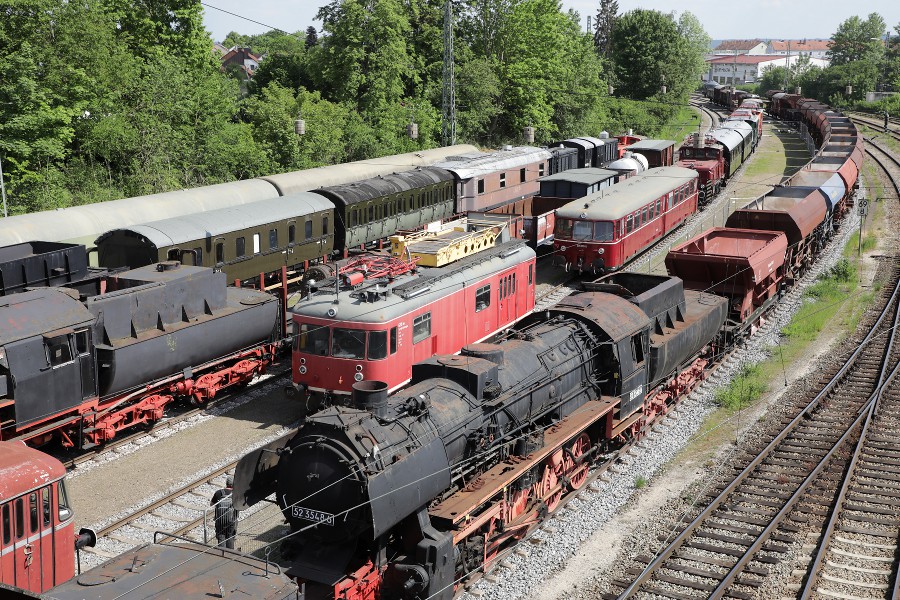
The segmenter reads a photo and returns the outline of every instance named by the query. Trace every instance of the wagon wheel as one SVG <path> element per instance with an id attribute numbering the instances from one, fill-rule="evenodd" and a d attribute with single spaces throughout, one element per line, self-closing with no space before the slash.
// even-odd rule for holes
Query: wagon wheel
<path id="1" fill-rule="evenodd" d="M 541 489 L 541 496 L 544 497 L 557 485 L 558 479 L 556 474 L 550 465 L 545 465 L 543 475 Z M 545 502 L 548 512 L 552 512 L 557 508 L 562 497 L 562 489 L 545 498 Z"/>
<path id="2" fill-rule="evenodd" d="M 576 460 L 585 454 L 591 445 L 590 439 L 586 433 L 582 433 L 575 441 L 571 448 L 571 456 L 566 454 L 566 471 L 569 475 L 569 485 L 573 491 L 581 488 L 587 480 L 588 472 L 588 465 L 585 463 L 577 464 Z"/>

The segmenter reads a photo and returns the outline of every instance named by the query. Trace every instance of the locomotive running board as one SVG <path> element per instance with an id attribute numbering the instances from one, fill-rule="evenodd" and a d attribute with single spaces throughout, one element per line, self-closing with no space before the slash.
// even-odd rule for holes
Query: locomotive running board
<path id="1" fill-rule="evenodd" d="M 495 495 L 514 482 L 532 468 L 558 449 L 564 442 L 580 433 L 598 421 L 610 414 L 619 403 L 619 398 L 601 397 L 600 400 L 589 402 L 551 427 L 546 431 L 543 447 L 524 458 L 512 457 L 498 464 L 481 475 L 477 479 L 477 485 L 471 485 L 455 493 L 429 511 L 431 518 L 460 528 L 462 521 L 470 519 L 472 510 L 486 503 Z"/>

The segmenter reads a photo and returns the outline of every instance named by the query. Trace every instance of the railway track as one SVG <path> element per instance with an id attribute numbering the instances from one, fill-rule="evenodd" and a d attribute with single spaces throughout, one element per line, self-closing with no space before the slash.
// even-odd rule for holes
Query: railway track
<path id="1" fill-rule="evenodd" d="M 834 480 L 839 479 L 846 463 L 846 444 L 853 441 L 877 392 L 883 389 L 885 371 L 895 367 L 898 355 L 889 333 L 895 325 L 900 301 L 900 269 L 894 267 L 890 295 L 864 341 L 834 373 L 816 395 L 800 409 L 779 434 L 728 484 L 677 534 L 663 540 L 663 546 L 651 556 L 643 555 L 636 560 L 645 567 L 635 567 L 628 572 L 634 579 L 612 581 L 618 590 L 603 597 L 619 599 L 654 595 L 680 600 L 692 598 L 753 598 L 773 564 L 778 563 L 799 530 L 795 523 L 816 515 L 828 514 L 826 506 L 834 501 Z"/>

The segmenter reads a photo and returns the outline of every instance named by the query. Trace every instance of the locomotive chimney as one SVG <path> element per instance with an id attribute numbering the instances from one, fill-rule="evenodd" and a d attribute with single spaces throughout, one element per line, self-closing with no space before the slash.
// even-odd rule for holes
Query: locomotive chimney
<path id="1" fill-rule="evenodd" d="M 365 410 L 378 417 L 384 418 L 387 414 L 388 384 L 384 382 L 371 380 L 365 380 L 352 384 L 352 398 L 353 406 L 360 410 Z"/>

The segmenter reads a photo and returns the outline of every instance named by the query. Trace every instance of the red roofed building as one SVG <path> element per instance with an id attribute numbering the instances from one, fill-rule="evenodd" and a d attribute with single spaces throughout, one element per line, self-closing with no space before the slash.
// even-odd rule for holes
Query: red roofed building
<path id="1" fill-rule="evenodd" d="M 744 54 L 749 55 L 763 55 L 767 53 L 767 45 L 764 41 L 757 39 L 751 40 L 725 40 L 719 43 L 712 51 L 712 55 L 732 55 L 736 54 L 740 55 Z"/>
<path id="2" fill-rule="evenodd" d="M 259 65 L 261 57 L 256 55 L 251 52 L 250 48 L 242 47 L 234 47 L 221 57 L 222 68 L 225 69 L 231 65 L 236 65 L 246 74 L 246 78 L 250 79 Z"/>
<path id="3" fill-rule="evenodd" d="M 767 54 L 778 55 L 798 54 L 803 55 L 807 55 L 813 58 L 826 59 L 831 42 L 829 39 L 804 39 L 800 40 L 770 40 L 767 49 Z"/>
<path id="4" fill-rule="evenodd" d="M 777 55 L 748 55 L 734 54 L 730 56 L 719 56 L 707 60 L 708 70 L 704 77 L 704 81 L 712 81 L 725 85 L 731 85 L 755 82 L 760 78 L 764 69 L 770 66 L 782 66 L 793 65 L 801 58 L 797 54 L 781 56 Z M 815 58 L 810 58 L 811 64 L 823 68 L 828 65 L 827 61 Z"/>

